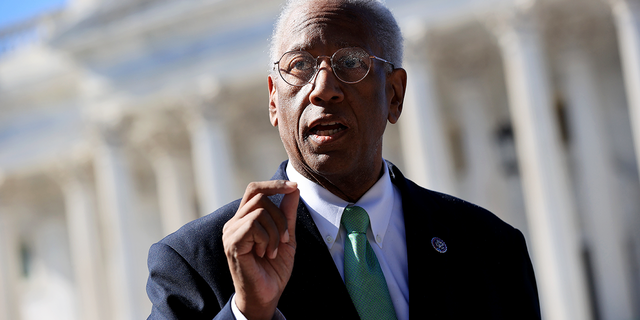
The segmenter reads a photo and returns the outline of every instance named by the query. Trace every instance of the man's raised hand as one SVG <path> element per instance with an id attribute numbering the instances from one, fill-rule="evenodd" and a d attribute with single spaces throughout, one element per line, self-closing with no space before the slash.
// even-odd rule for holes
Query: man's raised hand
<path id="1" fill-rule="evenodd" d="M 236 293 L 236 303 L 240 311 L 249 319 L 271 319 L 276 309 L 278 301 L 291 275 L 296 247 L 295 232 L 296 217 L 299 198 L 299 191 L 295 182 L 283 180 L 274 180 L 261 182 L 253 182 L 248 185 L 237 212 L 225 225 L 223 229 L 223 242 Z M 279 207 L 272 203 L 268 196 L 284 193 L 284 197 Z"/>

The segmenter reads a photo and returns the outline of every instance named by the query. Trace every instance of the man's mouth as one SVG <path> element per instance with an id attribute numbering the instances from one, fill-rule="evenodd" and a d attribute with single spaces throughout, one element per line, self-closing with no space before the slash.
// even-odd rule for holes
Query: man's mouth
<path id="1" fill-rule="evenodd" d="M 326 122 L 313 126 L 308 132 L 308 137 L 313 141 L 319 145 L 323 145 L 327 143 L 330 143 L 342 137 L 347 131 L 348 127 L 338 122 Z"/>
<path id="2" fill-rule="evenodd" d="M 337 122 L 331 122 L 333 123 L 328 123 L 315 126 L 311 128 L 310 132 L 312 135 L 321 136 L 330 136 L 335 134 L 347 128 L 343 125 Z"/>

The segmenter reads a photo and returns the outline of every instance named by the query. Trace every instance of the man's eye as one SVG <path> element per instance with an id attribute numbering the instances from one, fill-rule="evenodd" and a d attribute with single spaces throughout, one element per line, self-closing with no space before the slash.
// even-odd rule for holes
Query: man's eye
<path id="1" fill-rule="evenodd" d="M 299 71 L 304 71 L 313 68 L 313 64 L 309 61 L 306 59 L 295 59 L 290 62 L 289 67 L 288 69 L 292 72 Z"/>
<path id="2" fill-rule="evenodd" d="M 347 69 L 351 69 L 360 68 L 364 65 L 364 63 L 359 57 L 353 56 L 348 56 L 341 59 L 340 60 L 340 64 L 343 68 Z"/>

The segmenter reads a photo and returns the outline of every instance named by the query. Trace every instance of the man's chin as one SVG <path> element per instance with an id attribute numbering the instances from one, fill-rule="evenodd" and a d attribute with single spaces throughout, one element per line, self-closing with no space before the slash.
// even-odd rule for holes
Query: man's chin
<path id="1" fill-rule="evenodd" d="M 322 176 L 322 177 L 327 178 L 350 174 L 349 173 L 349 168 L 352 158 L 344 156 L 342 157 L 330 154 L 314 154 L 314 155 L 305 157 L 304 164 L 299 165 L 310 174 Z"/>

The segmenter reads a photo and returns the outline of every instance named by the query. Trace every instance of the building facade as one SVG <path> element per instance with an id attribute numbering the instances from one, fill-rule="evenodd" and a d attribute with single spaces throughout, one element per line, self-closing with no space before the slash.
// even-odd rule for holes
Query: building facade
<path id="1" fill-rule="evenodd" d="M 286 156 L 277 132 L 268 121 L 268 40 L 283 0 L 224 0 L 71 0 L 66 8 L 0 30 L 0 320 L 62 319 L 127 320 L 146 318 L 151 308 L 145 292 L 147 251 L 150 245 L 189 221 L 241 196 L 248 181 L 267 180 Z M 387 127 L 383 154 L 410 178 L 424 187 L 458 196 L 489 209 L 525 234 L 535 268 L 544 319 L 640 319 L 640 178 L 640 0 L 386 0 L 404 31 L 408 89 L 403 114 L 398 123 Z"/>

